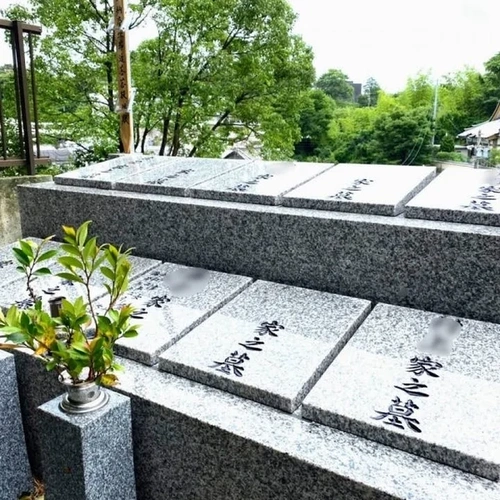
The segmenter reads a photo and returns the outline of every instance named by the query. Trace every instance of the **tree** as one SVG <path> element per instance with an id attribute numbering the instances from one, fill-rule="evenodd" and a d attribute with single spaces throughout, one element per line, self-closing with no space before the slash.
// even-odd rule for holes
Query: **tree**
<path id="1" fill-rule="evenodd" d="M 295 159 L 310 161 L 313 160 L 328 160 L 331 154 L 330 147 L 330 140 L 328 136 L 328 132 L 335 108 L 335 101 L 319 89 L 314 89 L 309 92 L 300 115 L 300 120 L 301 140 L 295 146 Z"/>
<path id="2" fill-rule="evenodd" d="M 45 124 L 45 134 L 55 139 L 62 138 L 84 143 L 103 142 L 112 143 L 115 151 L 119 143 L 118 119 L 115 111 L 116 76 L 116 61 L 113 30 L 109 28 L 113 18 L 112 0 L 82 0 L 74 3 L 63 0 L 28 0 L 28 6 L 13 6 L 6 11 L 9 18 L 29 21 L 43 26 L 46 33 L 37 46 L 36 60 L 40 122 Z M 153 0 L 135 0 L 128 5 L 133 14 L 130 20 L 130 30 L 140 25 L 150 11 L 149 6 Z"/>
<path id="3" fill-rule="evenodd" d="M 363 88 L 363 93 L 358 99 L 358 104 L 363 107 L 371 107 L 377 105 L 378 97 L 379 93 L 381 89 L 377 81 L 373 78 L 369 78 Z"/>
<path id="4" fill-rule="evenodd" d="M 410 165 L 415 164 L 422 164 L 428 160 L 431 152 L 430 140 L 431 136 L 431 120 L 427 109 L 423 107 L 409 110 L 401 108 L 380 115 L 374 123 L 373 139 L 376 145 L 375 157 L 377 162 L 385 163 Z"/>
<path id="5" fill-rule="evenodd" d="M 485 73 L 484 77 L 485 89 L 484 110 L 487 115 L 491 116 L 500 100 L 500 53 L 498 53 L 485 63 Z"/>
<path id="6" fill-rule="evenodd" d="M 354 88 L 348 81 L 348 77 L 341 71 L 337 69 L 331 69 L 317 80 L 316 87 L 321 90 L 326 94 L 337 102 L 342 103 L 349 102 L 353 102 L 354 98 Z"/>
<path id="7" fill-rule="evenodd" d="M 145 132 L 158 125 L 162 131 L 160 154 L 198 156 L 217 156 L 231 143 L 251 136 L 262 140 L 264 157 L 272 158 L 287 158 L 293 154 L 293 146 L 301 136 L 298 121 L 302 102 L 313 81 L 312 52 L 300 37 L 292 34 L 295 15 L 285 0 L 256 0 L 250 4 L 242 0 L 225 0 L 217 3 L 212 0 L 159 0 L 154 16 L 159 35 L 156 39 L 144 42 L 133 55 L 133 76 L 138 90 L 136 123 Z"/>
<path id="8" fill-rule="evenodd" d="M 440 151 L 443 152 L 455 152 L 455 142 L 452 136 L 448 134 L 445 134 L 442 138 L 440 142 Z"/>

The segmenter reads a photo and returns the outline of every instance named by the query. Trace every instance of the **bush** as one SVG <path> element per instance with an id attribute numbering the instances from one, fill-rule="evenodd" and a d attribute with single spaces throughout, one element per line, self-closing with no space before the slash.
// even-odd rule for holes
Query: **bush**
<path id="1" fill-rule="evenodd" d="M 454 139 L 451 135 L 447 134 L 442 138 L 440 146 L 440 151 L 443 152 L 454 153 L 455 151 L 455 143 Z"/>
<path id="2" fill-rule="evenodd" d="M 463 156 L 459 153 L 455 152 L 451 152 L 439 151 L 436 155 L 436 160 L 439 161 L 452 161 L 463 162 L 464 160 Z"/>

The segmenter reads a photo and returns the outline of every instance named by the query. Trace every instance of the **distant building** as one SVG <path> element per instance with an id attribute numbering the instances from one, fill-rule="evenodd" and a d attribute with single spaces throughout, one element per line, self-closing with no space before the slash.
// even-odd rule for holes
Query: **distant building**
<path id="1" fill-rule="evenodd" d="M 474 158 L 485 159 L 489 158 L 491 149 L 495 149 L 499 147 L 500 143 L 500 101 L 491 118 L 487 121 L 469 128 L 457 136 L 459 138 L 465 141 L 467 148 L 469 159 Z"/>
<path id="2" fill-rule="evenodd" d="M 351 81 L 346 81 L 353 87 L 354 93 L 354 101 L 356 102 L 359 100 L 358 99 L 362 94 L 363 85 L 360 83 L 355 83 Z"/>

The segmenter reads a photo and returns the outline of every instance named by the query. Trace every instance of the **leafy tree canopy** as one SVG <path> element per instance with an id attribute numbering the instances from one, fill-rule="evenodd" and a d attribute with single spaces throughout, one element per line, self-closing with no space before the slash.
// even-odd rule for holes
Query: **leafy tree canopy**
<path id="1" fill-rule="evenodd" d="M 337 69 L 331 69 L 317 80 L 316 87 L 321 90 L 331 98 L 340 103 L 353 102 L 354 96 L 354 88 L 348 81 L 348 77 L 341 71 Z"/>

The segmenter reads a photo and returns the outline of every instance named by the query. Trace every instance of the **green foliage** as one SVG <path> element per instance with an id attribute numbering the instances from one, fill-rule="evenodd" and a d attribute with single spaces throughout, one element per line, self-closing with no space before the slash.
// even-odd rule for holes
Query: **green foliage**
<path id="1" fill-rule="evenodd" d="M 436 160 L 439 161 L 446 161 L 463 162 L 464 160 L 463 156 L 460 153 L 456 152 L 452 152 L 438 151 L 436 154 Z"/>
<path id="2" fill-rule="evenodd" d="M 376 106 L 378 101 L 379 93 L 381 90 L 380 86 L 374 78 L 369 78 L 363 88 L 363 93 L 358 99 L 358 104 L 363 107 L 369 107 Z"/>
<path id="3" fill-rule="evenodd" d="M 348 77 L 341 71 L 337 69 L 331 69 L 317 80 L 316 87 L 321 90 L 327 95 L 339 103 L 353 102 L 354 98 L 354 89 L 352 85 L 348 83 Z"/>
<path id="4" fill-rule="evenodd" d="M 500 149 L 492 149 L 490 152 L 489 162 L 491 167 L 496 167 L 500 165 Z"/>
<path id="5" fill-rule="evenodd" d="M 440 142 L 440 151 L 442 152 L 446 152 L 451 153 L 455 152 L 455 143 L 454 139 L 451 135 L 447 134 L 445 134 L 442 138 Z"/>
<path id="6" fill-rule="evenodd" d="M 314 89 L 308 93 L 307 98 L 304 102 L 304 106 L 300 114 L 300 118 L 301 140 L 295 146 L 295 158 L 299 160 L 311 161 L 328 160 L 331 154 L 330 143 L 328 132 L 331 121 L 334 115 L 335 107 L 335 102 L 328 96 L 323 91 Z"/>
<path id="7" fill-rule="evenodd" d="M 209 0 L 159 0 L 154 16 L 159 35 L 156 39 L 145 41 L 132 55 L 132 65 L 135 85 L 138 89 L 135 114 L 137 146 L 143 150 L 147 133 L 156 127 L 163 131 L 159 154 L 197 156 L 219 156 L 228 145 L 249 137 L 259 139 L 263 145 L 263 156 L 273 159 L 286 158 L 293 154 L 293 145 L 300 137 L 298 120 L 304 94 L 311 86 L 314 76 L 311 51 L 300 37 L 292 34 L 295 15 L 285 0 L 256 0 L 250 3 L 240 0 L 227 0 L 216 2 Z M 142 138 L 138 134 L 142 128 Z"/>
<path id="8" fill-rule="evenodd" d="M 52 274 L 50 270 L 42 264 L 59 254 L 58 250 L 45 251 L 44 247 L 51 238 L 45 239 L 40 245 L 28 240 L 19 240 L 19 247 L 12 250 L 19 265 L 17 269 L 25 275 L 29 294 L 35 305 L 32 309 L 23 310 L 13 305 L 5 316 L 0 310 L 0 337 L 7 341 L 2 348 L 27 348 L 42 359 L 48 370 L 55 370 L 60 374 L 67 374 L 74 385 L 86 381 L 94 381 L 103 385 L 113 385 L 117 379 L 112 372 L 120 368 L 114 361 L 113 347 L 118 339 L 137 336 L 137 327 L 129 324 L 134 308 L 127 304 L 117 309 L 117 303 L 128 287 L 131 265 L 129 260 L 130 250 L 124 251 L 109 244 L 99 246 L 96 237 L 89 237 L 89 221 L 76 228 L 63 226 L 65 244 L 61 246 L 62 254 L 57 260 L 64 270 L 56 276 L 82 285 L 87 296 L 78 298 L 73 302 L 63 299 L 59 317 L 52 317 L 43 310 L 40 298 L 36 296 L 32 286 L 33 277 Z M 109 300 L 106 311 L 102 314 L 95 314 L 90 289 L 93 276 L 98 272 L 103 276 Z M 93 337 L 86 334 L 91 324 L 94 329 Z"/>

